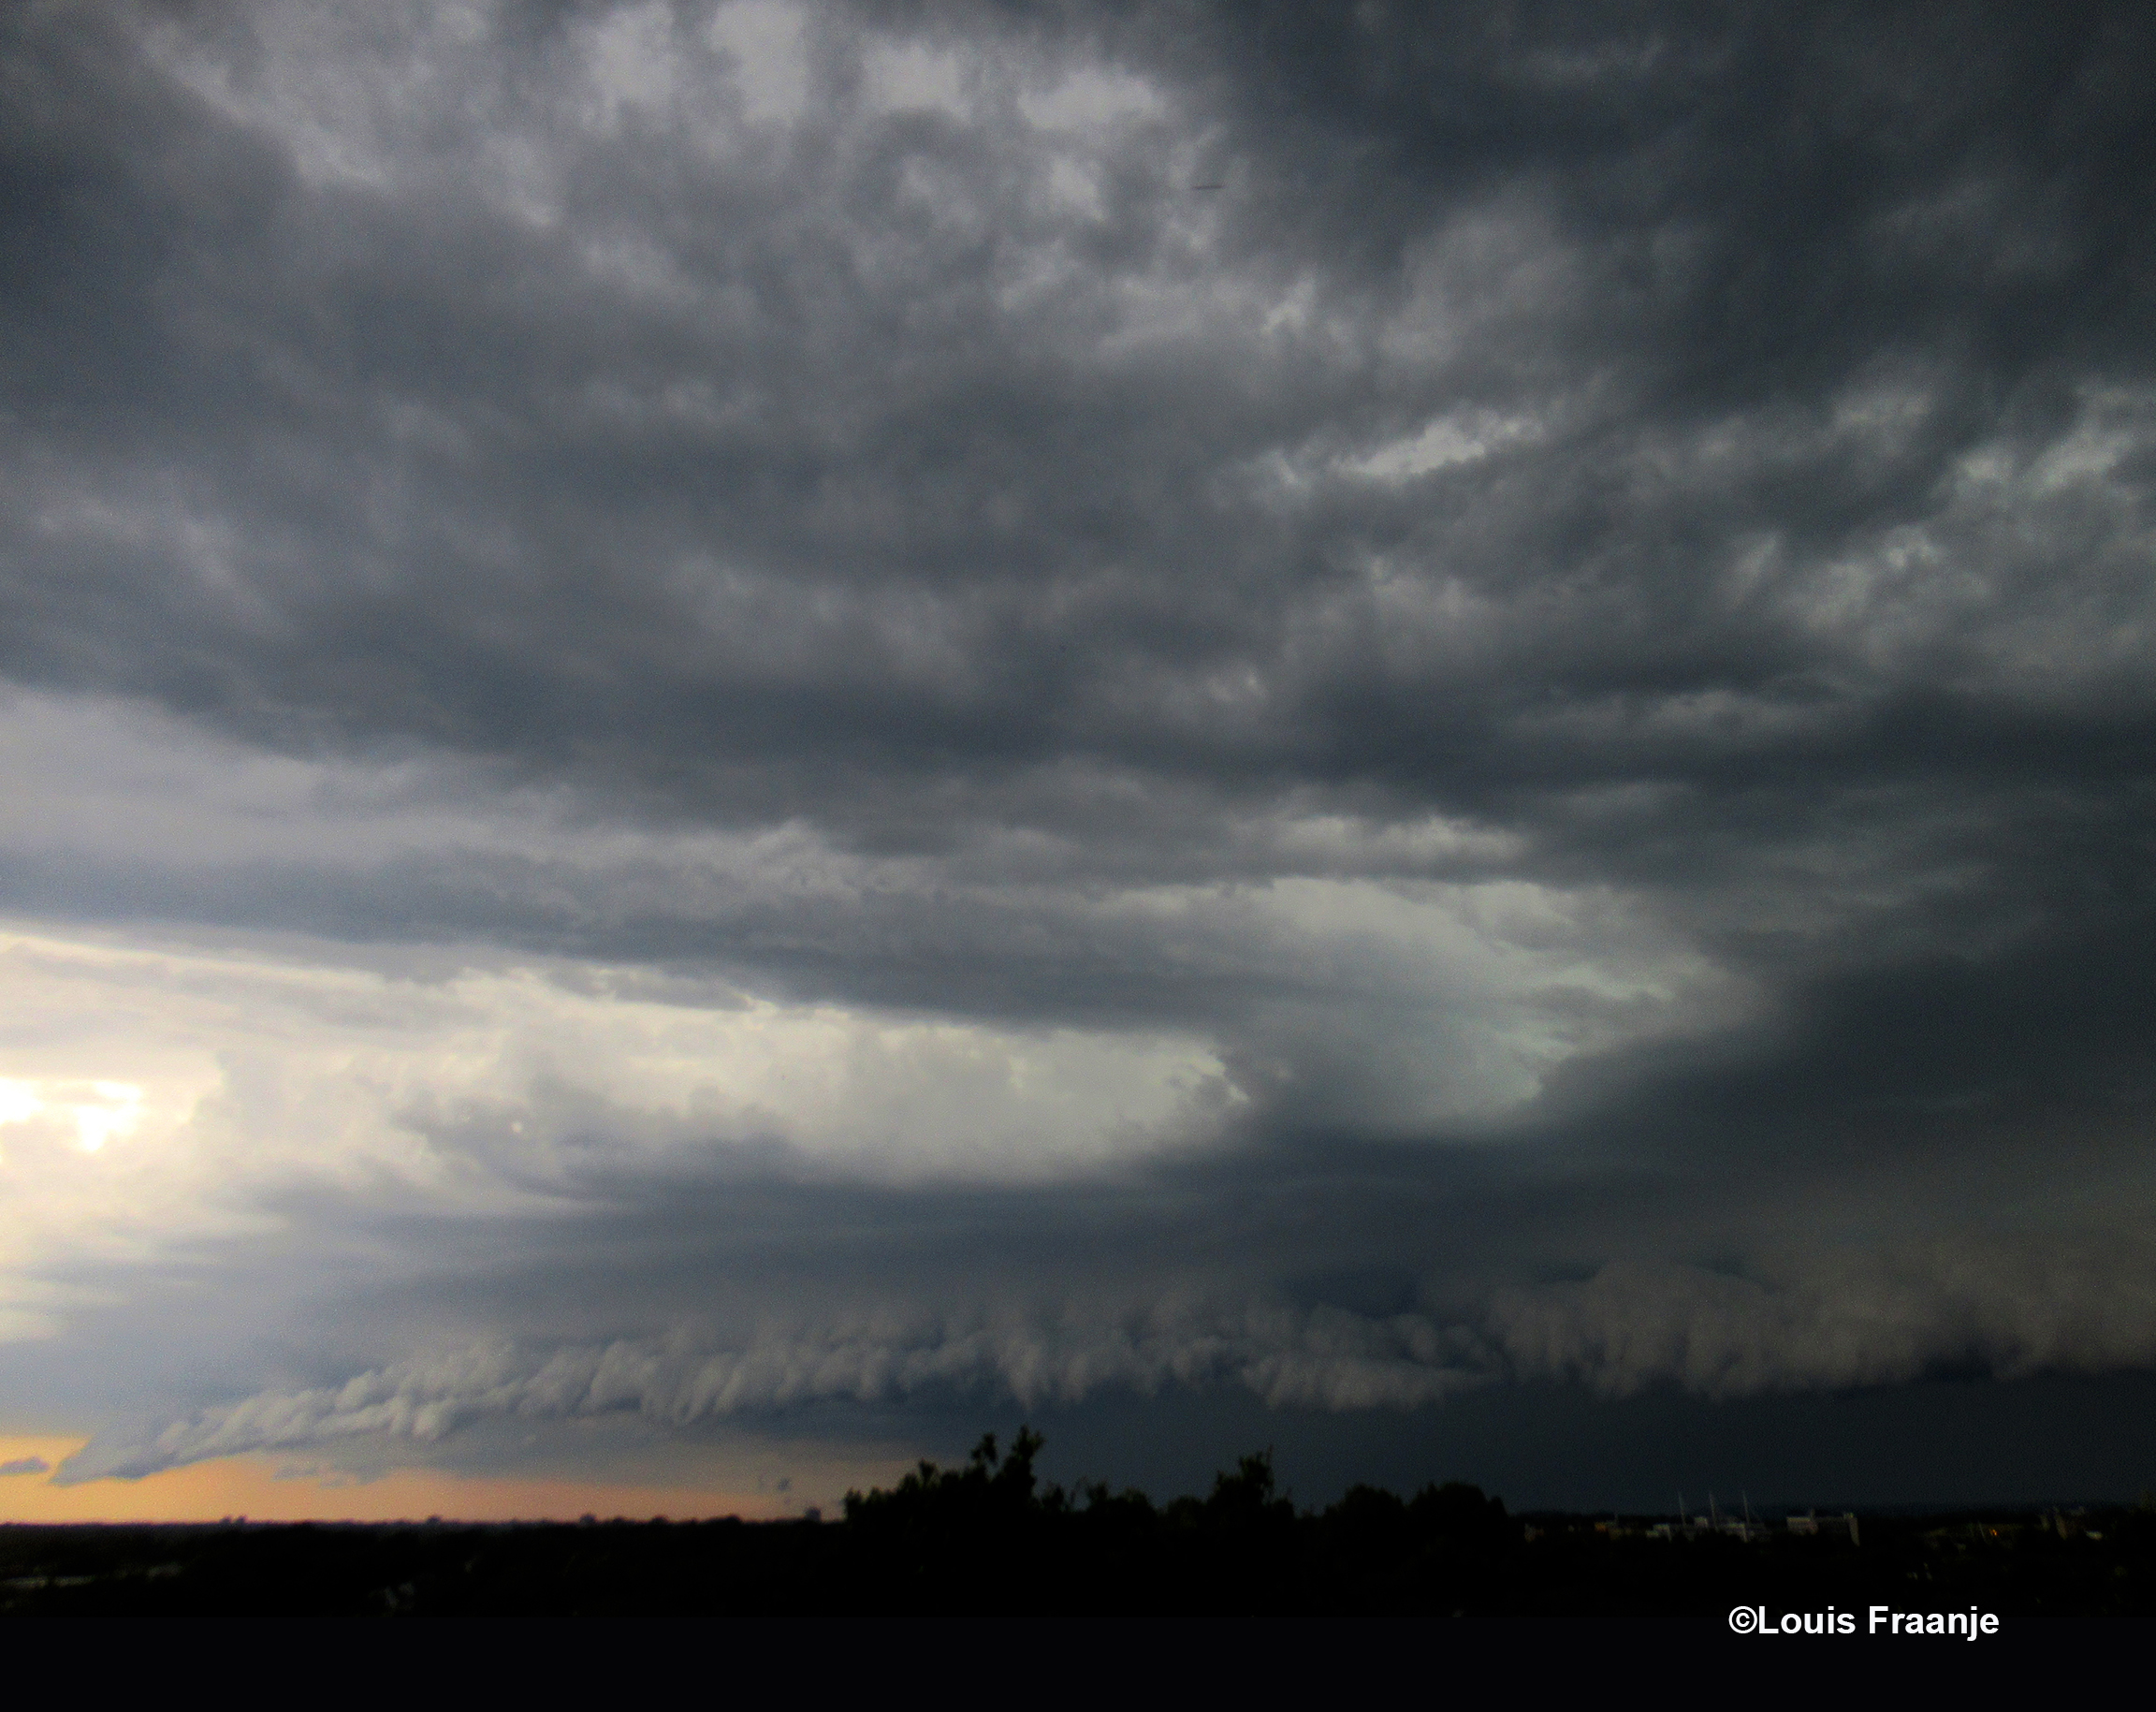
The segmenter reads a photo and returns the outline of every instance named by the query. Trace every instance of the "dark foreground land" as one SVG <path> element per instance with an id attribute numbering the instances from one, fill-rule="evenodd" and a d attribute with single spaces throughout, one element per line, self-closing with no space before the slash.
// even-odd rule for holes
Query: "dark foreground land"
<path id="1" fill-rule="evenodd" d="M 1624 1524 L 1576 1516 L 1515 1517 L 1472 1485 L 1429 1486 L 1410 1499 L 1362 1486 L 1322 1513 L 1300 1513 L 1275 1491 L 1269 1458 L 1248 1456 L 1206 1497 L 1156 1505 L 1141 1493 L 1041 1486 L 1032 1471 L 1039 1440 L 1023 1432 L 1007 1456 L 986 1440 L 963 1471 L 923 1466 L 896 1488 L 850 1496 L 843 1522 L 0 1527 L 0 1614 L 16 1617 L 592 1617 L 1211 1616 L 1722 1618 L 1739 1602 L 1776 1614 L 1900 1610 L 1994 1612 L 2007 1628 L 2032 1618 L 2156 1616 L 2156 1516 L 2146 1511 L 1862 1518 L 1860 1543 L 1771 1530 L 1766 1538 L 1654 1538 Z"/>

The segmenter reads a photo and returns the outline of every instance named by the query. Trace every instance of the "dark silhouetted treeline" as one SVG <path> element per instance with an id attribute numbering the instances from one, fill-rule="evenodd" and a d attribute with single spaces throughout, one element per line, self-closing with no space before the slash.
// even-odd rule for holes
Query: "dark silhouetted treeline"
<path id="1" fill-rule="evenodd" d="M 925 1463 L 893 1488 L 849 1495 L 842 1522 L 0 1527 L 0 1613 L 12 1616 L 415 1617 L 1248 1616 L 1356 1617 L 1721 1617 L 1740 1600 L 1778 1611 L 1953 1608 L 1974 1604 L 2013 1618 L 2156 1614 L 2156 1517 L 2128 1509 L 2083 1517 L 2072 1538 L 2035 1516 L 1865 1518 L 1862 1545 L 1830 1538 L 1656 1540 L 1577 1516 L 1512 1517 L 1499 1500 L 1464 1484 L 1431 1485 L 1408 1498 L 1361 1485 L 1322 1512 L 1301 1512 L 1277 1489 L 1270 1455 L 1246 1456 L 1205 1495 L 1158 1505 L 1140 1492 L 1042 1485 L 1033 1468 L 1042 1441 L 1023 1429 L 1006 1453 L 986 1438 L 961 1469 Z"/>

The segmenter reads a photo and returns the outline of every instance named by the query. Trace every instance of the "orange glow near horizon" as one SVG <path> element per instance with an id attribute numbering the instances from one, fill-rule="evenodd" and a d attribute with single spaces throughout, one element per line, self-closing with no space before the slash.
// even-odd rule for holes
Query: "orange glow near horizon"
<path id="1" fill-rule="evenodd" d="M 0 1523 L 126 1522 L 210 1522 L 243 1516 L 250 1521 L 461 1521 L 575 1520 L 586 1514 L 609 1518 L 684 1520 L 728 1516 L 767 1520 L 797 1513 L 805 1496 L 731 1491 L 692 1485 L 651 1485 L 568 1479 L 461 1475 L 427 1469 L 401 1469 L 372 1480 L 334 1484 L 313 1475 L 279 1477 L 277 1459 L 249 1455 L 199 1463 L 133 1480 L 106 1479 L 70 1486 L 54 1485 L 51 1472 L 0 1476 Z M 39 1457 L 55 1469 L 87 1441 L 81 1437 L 0 1437 L 0 1463 Z"/>

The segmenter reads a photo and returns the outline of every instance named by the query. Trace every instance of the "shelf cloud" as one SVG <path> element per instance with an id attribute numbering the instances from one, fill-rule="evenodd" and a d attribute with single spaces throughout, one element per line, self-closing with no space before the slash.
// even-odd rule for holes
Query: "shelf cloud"
<path id="1" fill-rule="evenodd" d="M 0 960 L 12 1002 L 0 1035 L 0 1388 L 92 1439 L 64 1480 L 362 1440 L 423 1458 L 478 1422 L 630 1415 L 659 1434 L 908 1432 L 1135 1394 L 1172 1434 L 1208 1390 L 1241 1387 L 1281 1410 L 1413 1410 L 1523 1382 L 1715 1397 L 2145 1370 L 2156 1354 L 2149 1241 L 2156 666 L 2156 36 L 2133 7 L 1700 14 L 1685 9 L 591 4 L 557 7 L 23 7 L 0 27 L 8 110 L 0 210 Z"/>

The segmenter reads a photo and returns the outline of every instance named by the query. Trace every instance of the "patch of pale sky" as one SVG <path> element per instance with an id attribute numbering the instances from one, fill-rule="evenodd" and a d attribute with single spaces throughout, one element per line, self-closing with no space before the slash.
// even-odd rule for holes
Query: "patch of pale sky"
<path id="1" fill-rule="evenodd" d="M 1085 132 L 1160 116 L 1169 106 L 1160 90 L 1147 80 L 1113 67 L 1082 66 L 1054 83 L 1024 90 L 1019 98 L 1020 110 L 1032 125 L 1047 130 Z"/>
<path id="2" fill-rule="evenodd" d="M 1525 194 L 1512 193 L 1455 213 L 1429 237 L 1419 241 L 1406 261 L 1398 298 L 1378 320 L 1372 340 L 1377 354 L 1398 373 L 1426 373 L 1447 367 L 1482 342 L 1502 344 L 1501 329 L 1563 321 L 1586 288 L 1582 259 L 1564 239 L 1549 212 Z"/>
<path id="3" fill-rule="evenodd" d="M 870 113 L 883 116 L 938 111 L 963 124 L 972 117 L 973 104 L 969 95 L 969 58 L 956 49 L 926 41 L 900 40 L 876 43 L 863 52 L 861 63 L 866 108 Z"/>
<path id="4" fill-rule="evenodd" d="M 772 0 L 736 0 L 714 10 L 707 30 L 710 43 L 733 58 L 745 117 L 754 124 L 788 124 L 800 117 L 807 104 L 808 75 L 802 9 Z"/>

